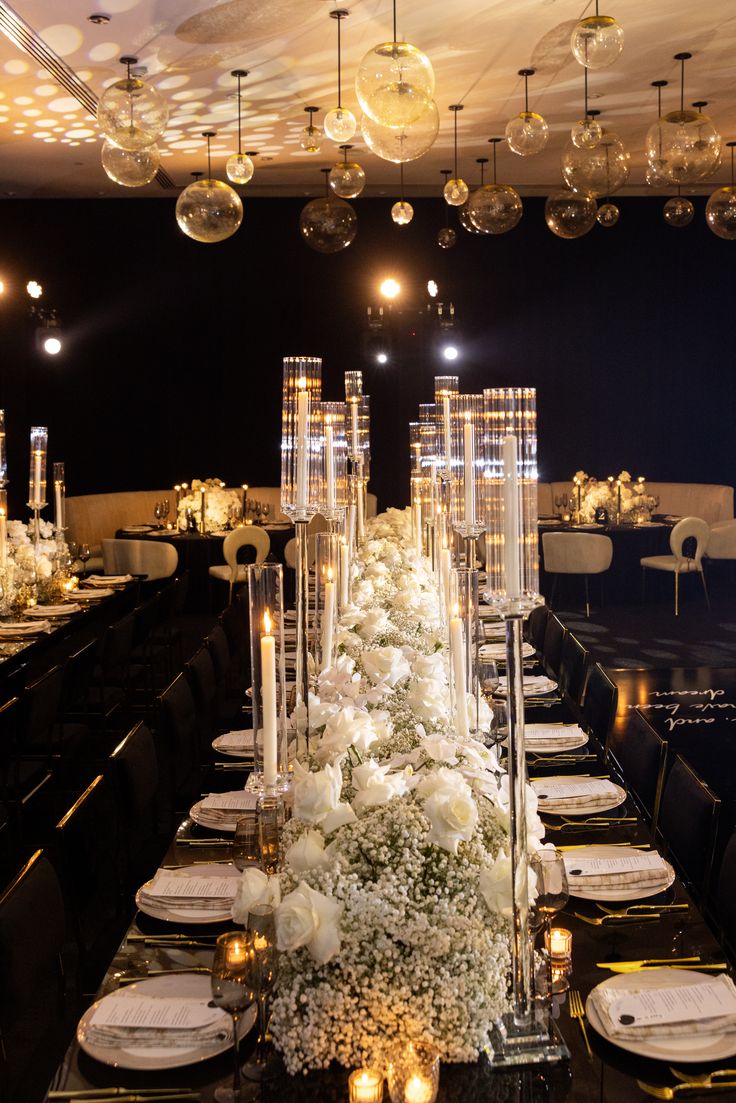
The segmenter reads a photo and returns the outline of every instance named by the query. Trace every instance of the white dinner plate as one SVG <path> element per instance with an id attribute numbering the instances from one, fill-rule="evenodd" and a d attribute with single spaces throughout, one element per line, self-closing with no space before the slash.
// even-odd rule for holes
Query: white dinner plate
<path id="1" fill-rule="evenodd" d="M 525 736 L 526 750 L 533 754 L 544 753 L 554 754 L 583 747 L 588 744 L 588 735 L 576 724 L 563 725 L 525 724 Z M 554 734 L 546 734 L 550 729 L 554 730 Z M 545 734 L 540 734 L 543 730 Z"/>
<path id="2" fill-rule="evenodd" d="M 487 659 L 506 662 L 506 646 L 505 642 L 500 642 L 490 641 L 481 645 L 479 653 L 481 659 Z M 522 657 L 528 658 L 535 655 L 535 648 L 529 643 L 525 641 L 522 644 Z"/>
<path id="3" fill-rule="evenodd" d="M 666 874 L 667 879 L 654 886 L 633 886 L 629 888 L 619 885 L 609 889 L 603 888 L 595 888 L 570 890 L 572 896 L 585 900 L 606 902 L 615 901 L 632 901 L 642 899 L 659 894 L 671 886 L 675 879 L 675 873 L 673 867 L 665 860 Z M 624 848 L 603 844 L 595 844 L 575 850 L 575 856 L 599 858 L 611 858 L 620 857 L 628 852 L 629 848 Z"/>
<path id="4" fill-rule="evenodd" d="M 59 605 L 39 605 L 27 608 L 23 611 L 23 615 L 27 617 L 36 617 L 40 618 L 51 617 L 68 617 L 81 610 L 80 606 L 70 602 L 69 604 Z"/>
<path id="5" fill-rule="evenodd" d="M 611 799 L 593 804 L 587 803 L 583 805 L 575 797 L 568 801 L 561 799 L 551 802 L 541 801 L 538 806 L 538 812 L 542 815 L 546 814 L 558 816 L 578 816 L 582 817 L 593 816 L 617 807 L 626 801 L 626 793 L 624 789 L 613 783 L 616 794 L 611 794 Z M 560 777 L 545 777 L 544 781 L 576 780 L 574 775 L 564 775 Z"/>
<path id="6" fill-rule="evenodd" d="M 238 759 L 247 759 L 252 761 L 254 756 L 253 739 L 253 729 L 246 729 L 241 731 L 225 733 L 215 738 L 212 742 L 212 747 L 221 754 Z M 237 743 L 237 747 L 226 747 L 225 745 L 228 741 Z M 233 736 L 238 738 L 233 740 Z"/>
<path id="7" fill-rule="evenodd" d="M 524 697 L 539 697 L 553 692 L 557 690 L 557 684 L 554 680 L 547 677 L 536 675 L 524 676 L 523 683 L 523 689 Z M 506 697 L 506 678 L 502 676 L 498 689 L 494 691 L 493 697 Z"/>
<path id="8" fill-rule="evenodd" d="M 190 818 L 199 825 L 221 832 L 229 832 L 234 833 L 237 819 L 255 812 L 255 804 L 252 809 L 245 808 L 232 810 L 232 819 L 225 820 L 211 813 L 215 810 L 202 809 L 203 799 L 196 802 L 190 810 Z"/>
<path id="9" fill-rule="evenodd" d="M 78 589 L 71 594 L 67 600 L 71 602 L 82 601 L 93 601 L 103 599 L 114 595 L 116 591 L 108 588 L 106 589 L 101 588 L 93 589 Z"/>
<path id="10" fill-rule="evenodd" d="M 664 968 L 645 969 L 635 974 L 619 974 L 605 980 L 588 995 L 585 1009 L 590 1025 L 605 1039 L 618 1047 L 643 1057 L 675 1063 L 721 1061 L 736 1054 L 736 1033 L 705 1035 L 676 1035 L 669 1038 L 648 1038 L 636 1041 L 612 1038 L 607 1032 L 596 1010 L 593 995 L 597 988 L 644 989 L 650 987 L 666 987 L 703 983 L 707 975 L 693 970 Z"/>
<path id="11" fill-rule="evenodd" d="M 103 1000 L 91 1005 L 80 1020 L 77 1027 L 77 1040 L 82 1050 L 95 1059 L 110 1066 L 134 1070 L 161 1070 L 179 1068 L 206 1060 L 230 1049 L 232 1044 L 229 1039 L 191 1048 L 173 1047 L 148 1047 L 144 1048 L 94 1045 L 86 1041 L 87 1033 L 94 1010 Z M 208 975 L 191 973 L 149 978 L 109 993 L 102 1000 L 125 998 L 127 993 L 167 997 L 198 998 L 207 1004 L 211 998 L 211 981 Z M 239 1026 L 239 1039 L 251 1030 L 256 1018 L 256 1007 L 252 1004 L 242 1015 Z"/>
<path id="12" fill-rule="evenodd" d="M 135 533 L 133 532 L 145 533 L 153 531 L 154 526 L 145 524 L 141 524 L 137 525 L 128 525 L 119 530 L 126 533 Z"/>
<path id="13" fill-rule="evenodd" d="M 223 906 L 221 911 L 182 907 L 175 910 L 169 907 L 153 905 L 147 901 L 141 899 L 141 894 L 152 886 L 153 879 L 147 882 L 137 891 L 135 899 L 136 905 L 140 911 L 154 918 L 166 921 L 200 925 L 229 921 L 232 917 L 230 907 Z M 191 872 L 191 876 L 216 876 L 240 878 L 242 873 L 232 865 L 213 863 L 190 866 L 183 866 L 175 872 Z"/>

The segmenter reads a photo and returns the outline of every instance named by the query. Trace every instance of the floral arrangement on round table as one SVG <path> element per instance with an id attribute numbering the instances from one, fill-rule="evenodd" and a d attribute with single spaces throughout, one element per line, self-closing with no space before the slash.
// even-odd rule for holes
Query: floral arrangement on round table
<path id="1" fill-rule="evenodd" d="M 600 481 L 581 470 L 576 472 L 573 478 L 571 493 L 573 511 L 578 509 L 578 487 L 580 491 L 580 519 L 588 524 L 595 519 L 595 513 L 598 508 L 604 508 L 612 520 L 618 514 L 624 522 L 648 521 L 658 504 L 658 500 L 647 493 L 646 482 L 643 476 L 633 480 L 629 472 L 623 469 L 616 479 L 612 475 L 608 479 Z"/>
<path id="2" fill-rule="evenodd" d="M 57 533 L 51 521 L 39 520 L 39 545 L 34 544 L 33 521 L 27 524 L 19 520 L 10 520 L 7 524 L 7 564 L 3 573 L 1 598 L 3 611 L 21 608 L 35 600 L 50 601 L 58 600 L 62 593 L 63 582 L 68 578 L 70 571 L 69 549 L 61 534 Z"/>
<path id="3" fill-rule="evenodd" d="M 399 1039 L 432 1041 L 446 1062 L 474 1061 L 485 1044 L 490 1026 L 507 1007 L 511 897 L 507 781 L 494 752 L 474 738 L 460 740 L 451 723 L 447 654 L 441 630 L 436 582 L 429 565 L 412 547 L 410 512 L 391 510 L 367 523 L 367 539 L 353 568 L 352 605 L 342 616 L 335 664 L 319 676 L 316 695 L 310 700 L 310 723 L 320 732 L 309 765 L 295 765 L 293 818 L 285 827 L 283 871 L 271 879 L 256 868 L 244 872 L 232 916 L 243 923 L 255 902 L 274 904 L 281 964 L 270 1029 L 290 1072 L 327 1067 L 333 1060 L 349 1067 L 381 1063 L 390 1045 Z M 532 789 L 527 790 L 529 846 L 539 846 L 543 830 Z"/>
<path id="4" fill-rule="evenodd" d="M 194 516 L 198 530 L 201 525 L 202 490 L 205 490 L 205 531 L 210 532 L 223 531 L 230 522 L 232 508 L 242 504 L 242 490 L 226 489 L 223 480 L 213 478 L 203 480 L 193 480 L 188 494 L 180 498 L 177 510 L 177 528 L 184 532 L 188 526 L 187 510 L 191 510 L 190 516 Z"/>

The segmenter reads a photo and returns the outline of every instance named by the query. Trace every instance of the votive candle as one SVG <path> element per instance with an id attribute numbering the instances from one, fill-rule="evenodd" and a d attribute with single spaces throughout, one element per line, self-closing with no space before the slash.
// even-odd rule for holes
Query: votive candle
<path id="1" fill-rule="evenodd" d="M 329 668 L 332 662 L 333 630 L 335 593 L 335 585 L 333 581 L 332 568 L 328 568 L 327 577 L 324 587 L 324 599 L 322 633 L 322 660 L 321 667 L 323 671 Z"/>
<path id="2" fill-rule="evenodd" d="M 431 1081 L 420 1073 L 416 1072 L 411 1074 L 407 1080 L 404 1087 L 404 1103 L 431 1103 L 434 1096 L 434 1087 Z"/>
<path id="3" fill-rule="evenodd" d="M 381 1103 L 383 1096 L 383 1074 L 378 1069 L 364 1068 L 355 1071 L 350 1074 L 348 1082 L 349 1090 L 349 1103 Z"/>
<path id="4" fill-rule="evenodd" d="M 277 716 L 276 683 L 275 639 L 271 632 L 272 626 L 271 618 L 268 609 L 264 614 L 264 632 L 260 638 L 262 715 L 263 731 L 263 782 L 265 788 L 272 788 L 276 785 L 277 765 Z"/>
<path id="5" fill-rule="evenodd" d="M 549 949 L 551 957 L 553 961 L 570 961 L 572 950 L 572 933 L 567 929 L 559 927 L 552 927 L 550 931 L 549 940 Z"/>

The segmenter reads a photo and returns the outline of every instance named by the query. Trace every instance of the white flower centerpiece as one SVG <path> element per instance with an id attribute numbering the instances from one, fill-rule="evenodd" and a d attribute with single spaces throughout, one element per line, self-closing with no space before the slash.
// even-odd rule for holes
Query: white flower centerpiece
<path id="1" fill-rule="evenodd" d="M 433 1041 L 445 1062 L 474 1061 L 485 1044 L 492 1024 L 508 1006 L 511 897 L 507 781 L 493 752 L 475 738 L 460 740 L 450 722 L 447 654 L 441 634 L 434 575 L 412 545 L 410 511 L 390 510 L 369 523 L 352 587 L 355 604 L 342 615 L 335 664 L 319 676 L 316 695 L 310 700 L 310 721 L 319 733 L 311 763 L 294 766 L 294 814 L 284 831 L 285 862 L 278 877 L 269 878 L 258 870 L 245 871 L 232 913 L 242 923 L 255 903 L 268 902 L 275 906 L 278 944 L 282 952 L 270 1027 L 290 1073 L 326 1067 L 334 1060 L 347 1067 L 383 1063 L 387 1050 L 397 1038 Z M 530 846 L 540 845 L 543 830 L 532 789 L 527 791 Z"/>
<path id="2" fill-rule="evenodd" d="M 578 485 L 580 489 L 580 512 L 582 521 L 588 523 L 594 521 L 596 509 L 605 508 L 612 521 L 618 512 L 624 522 L 648 521 L 657 505 L 657 499 L 647 493 L 646 481 L 642 476 L 633 481 L 629 471 L 623 470 L 616 479 L 611 478 L 600 481 L 581 470 L 575 473 L 571 489 L 572 493 L 573 510 L 577 510 L 578 500 Z"/>
<path id="3" fill-rule="evenodd" d="M 177 527 L 181 532 L 187 529 L 187 510 L 191 510 L 199 530 L 201 526 L 201 515 L 202 489 L 206 491 L 205 531 L 210 532 L 223 530 L 230 522 L 232 507 L 242 505 L 242 490 L 226 489 L 224 482 L 219 479 L 211 478 L 204 480 L 193 479 L 189 494 L 180 497 L 177 513 Z"/>

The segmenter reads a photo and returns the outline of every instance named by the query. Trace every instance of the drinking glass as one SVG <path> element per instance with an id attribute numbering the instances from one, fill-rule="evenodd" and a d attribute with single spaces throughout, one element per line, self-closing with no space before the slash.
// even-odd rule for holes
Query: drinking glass
<path id="1" fill-rule="evenodd" d="M 86 575 L 86 565 L 91 556 L 90 546 L 86 543 L 79 544 L 78 553 L 78 557 L 82 564 L 82 573 Z"/>
<path id="2" fill-rule="evenodd" d="M 487 746 L 494 746 L 503 740 L 506 734 L 505 719 L 505 709 L 502 702 L 494 699 L 493 694 L 498 688 L 500 679 L 496 660 L 478 658 L 476 662 L 476 674 L 478 689 L 491 709 L 492 715 L 490 732 L 483 733 L 483 740 Z M 499 705 L 503 710 L 503 718 L 499 714 Z"/>
<path id="3" fill-rule="evenodd" d="M 260 867 L 261 861 L 261 853 L 258 822 L 256 816 L 252 814 L 237 818 L 233 840 L 232 855 L 233 865 L 242 872 L 247 866 L 255 866 Z"/>
<path id="4" fill-rule="evenodd" d="M 154 518 L 156 522 L 156 528 L 161 528 L 162 507 L 162 503 L 157 501 L 154 505 Z"/>
<path id="5" fill-rule="evenodd" d="M 162 518 L 163 526 L 165 527 L 170 511 L 170 501 L 167 499 L 165 499 L 162 504 Z"/>
<path id="6" fill-rule="evenodd" d="M 244 1064 L 242 1070 L 245 1076 L 252 1080 L 261 1081 L 272 1079 L 283 1072 L 283 1065 L 268 1036 L 268 999 L 277 978 L 278 957 L 273 907 L 266 905 L 257 905 L 250 909 L 246 928 L 253 950 L 252 984 L 258 1000 L 258 1037 L 253 1057 Z"/>
<path id="7" fill-rule="evenodd" d="M 549 948 L 550 932 L 553 917 L 565 906 L 569 899 L 569 890 L 562 852 L 556 849 L 546 847 L 530 857 L 530 866 L 536 881 L 537 897 L 535 903 L 536 910 L 543 917 L 545 947 L 547 955 L 547 968 L 548 990 L 551 995 L 553 989 L 551 952 Z"/>
<path id="8" fill-rule="evenodd" d="M 233 1024 L 234 1071 L 232 1086 L 220 1085 L 215 1089 L 214 1096 L 216 1103 L 240 1103 L 245 1097 L 241 1090 L 240 1068 L 238 1052 L 238 1027 L 242 1012 L 257 998 L 257 971 L 254 967 L 255 955 L 252 936 L 247 932 L 230 931 L 219 936 L 216 943 L 211 976 L 213 1003 L 230 1013 Z"/>

